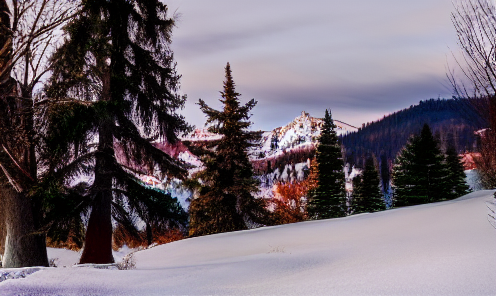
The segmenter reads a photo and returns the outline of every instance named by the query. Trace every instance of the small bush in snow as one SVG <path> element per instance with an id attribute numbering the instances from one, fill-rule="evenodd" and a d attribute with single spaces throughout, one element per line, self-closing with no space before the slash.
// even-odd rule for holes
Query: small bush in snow
<path id="1" fill-rule="evenodd" d="M 120 270 L 129 270 L 137 268 L 135 267 L 136 263 L 133 256 L 134 254 L 135 253 L 131 253 L 123 257 L 122 261 L 117 264 L 117 268 Z"/>
<path id="2" fill-rule="evenodd" d="M 56 267 L 58 266 L 58 262 L 59 258 L 49 258 L 49 267 Z"/>

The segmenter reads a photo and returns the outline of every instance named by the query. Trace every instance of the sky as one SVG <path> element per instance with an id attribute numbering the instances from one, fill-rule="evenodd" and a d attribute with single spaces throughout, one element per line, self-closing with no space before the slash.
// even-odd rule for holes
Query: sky
<path id="1" fill-rule="evenodd" d="M 253 130 L 269 130 L 287 124 L 304 111 L 315 117 L 323 117 L 326 108 L 332 110 L 333 118 L 357 126 L 430 98 L 451 98 L 452 90 L 446 76 L 447 66 L 452 64 L 452 53 L 458 51 L 455 32 L 450 17 L 453 7 L 452 0 L 349 0 L 302 0 L 163 0 L 178 17 L 177 26 L 174 30 L 172 44 L 178 71 L 182 76 L 181 91 L 189 97 L 182 112 L 190 124 L 202 127 L 206 119 L 196 103 L 201 98 L 212 107 L 219 109 L 223 106 L 219 101 L 225 75 L 224 68 L 229 61 L 242 103 L 254 98 L 259 102 L 252 112 Z"/>

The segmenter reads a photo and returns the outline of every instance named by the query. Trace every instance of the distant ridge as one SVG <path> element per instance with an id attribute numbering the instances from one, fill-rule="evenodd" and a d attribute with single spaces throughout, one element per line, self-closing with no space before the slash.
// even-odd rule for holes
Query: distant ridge
<path id="1" fill-rule="evenodd" d="M 418 105 L 414 105 L 386 116 L 377 121 L 365 124 L 356 131 L 341 136 L 342 143 L 346 151 L 346 161 L 360 166 L 365 156 L 373 154 L 379 159 L 386 159 L 391 163 L 399 151 L 407 142 L 411 135 L 419 133 L 425 123 L 429 124 L 435 136 L 440 142 L 443 151 L 452 144 L 459 153 L 477 151 L 477 137 L 474 132 L 486 126 L 485 122 L 480 118 L 468 100 L 460 99 L 429 99 L 431 100 L 420 101 Z"/>

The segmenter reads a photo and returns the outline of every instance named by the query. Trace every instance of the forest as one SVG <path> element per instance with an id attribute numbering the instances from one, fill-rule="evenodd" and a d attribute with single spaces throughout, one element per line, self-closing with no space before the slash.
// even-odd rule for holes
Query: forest
<path id="1" fill-rule="evenodd" d="M 366 156 L 373 153 L 377 158 L 391 162 L 413 134 L 419 133 L 424 124 L 429 124 L 435 137 L 440 142 L 441 148 L 444 152 L 449 146 L 453 146 L 458 153 L 479 151 L 478 137 L 475 132 L 486 127 L 488 123 L 480 116 L 472 103 L 466 99 L 431 99 L 422 101 L 418 104 L 385 116 L 379 120 L 364 124 L 357 132 L 353 132 L 343 135 L 341 139 L 345 152 L 347 162 L 363 167 Z"/>
<path id="2" fill-rule="evenodd" d="M 296 148 L 292 153 L 282 152 L 264 160 L 253 161 L 250 154 L 261 140 L 262 132 L 253 130 L 252 111 L 259 103 L 255 98 L 241 104 L 230 62 L 225 63 L 223 82 L 219 81 L 221 109 L 215 109 L 202 98 L 196 103 L 205 117 L 208 131 L 216 136 L 212 141 L 181 142 L 180 136 L 193 130 L 180 111 L 188 98 L 180 90 L 180 75 L 171 45 L 176 20 L 159 0 L 113 1 L 87 0 L 73 6 L 52 0 L 13 2 L 10 8 L 5 0 L 0 0 L 0 219 L 0 247 L 3 267 L 49 266 L 46 247 L 69 247 L 82 252 L 78 264 L 114 264 L 113 250 L 124 245 L 146 247 L 181 239 L 303 221 L 339 218 L 360 213 L 383 211 L 389 208 L 454 199 L 468 192 L 458 152 L 479 151 L 491 154 L 487 139 L 492 139 L 492 130 L 488 129 L 477 136 L 475 132 L 491 125 L 478 114 L 477 99 L 432 99 L 364 125 L 358 131 L 338 137 L 331 109 L 325 109 L 320 135 L 295 138 L 287 148 Z M 260 180 L 257 175 L 277 170 L 303 162 L 308 164 L 303 179 L 274 184 L 273 195 L 260 198 Z M 363 169 L 363 175 L 354 179 L 357 191 L 348 189 L 344 170 L 346 162 Z M 187 207 L 183 207 L 169 186 L 173 183 L 189 194 Z M 179 159 L 178 155 L 187 150 L 199 159 L 200 165 L 194 166 Z M 141 179 L 143 175 L 153 176 L 164 188 L 152 187 Z M 380 187 L 387 194 L 391 178 L 393 196 L 381 196 Z M 58 29 L 64 37 L 55 45 L 53 39 Z M 310 138 L 313 145 L 297 148 Z M 272 143 L 275 150 L 279 147 L 277 138 Z"/>

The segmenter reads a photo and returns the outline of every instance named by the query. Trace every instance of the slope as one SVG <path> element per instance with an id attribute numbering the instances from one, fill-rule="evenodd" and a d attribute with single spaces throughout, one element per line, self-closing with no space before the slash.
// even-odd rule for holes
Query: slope
<path id="1" fill-rule="evenodd" d="M 342 143 L 346 150 L 347 162 L 361 166 L 361 162 L 367 154 L 373 153 L 378 158 L 391 162 L 396 156 L 398 152 L 406 143 L 411 135 L 419 133 L 425 123 L 429 124 L 433 133 L 441 143 L 441 147 L 444 152 L 449 145 L 453 145 L 459 154 L 467 151 L 472 152 L 477 150 L 477 138 L 474 132 L 482 128 L 486 127 L 486 123 L 482 120 L 468 100 L 441 99 L 422 101 L 417 105 L 390 114 L 377 121 L 365 124 L 357 131 L 346 134 L 341 137 Z"/>
<path id="2" fill-rule="evenodd" d="M 496 257 L 496 231 L 488 221 L 486 202 L 492 200 L 493 191 L 479 191 L 452 201 L 404 208 L 371 214 L 364 214 L 337 219 L 314 221 L 187 239 L 136 253 L 137 269 L 125 271 L 84 268 L 53 268 L 37 272 L 24 279 L 3 281 L 0 285 L 1 295 L 44 295 L 48 294 L 69 295 L 240 295 L 496 295 Z"/>

